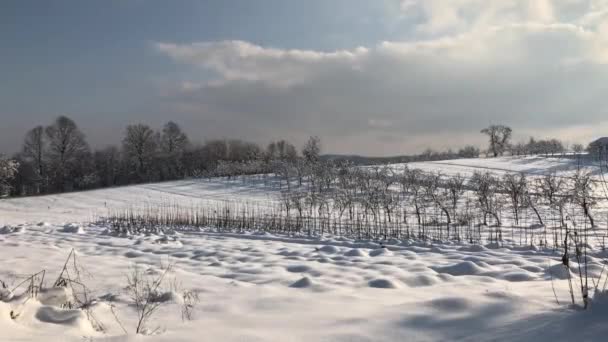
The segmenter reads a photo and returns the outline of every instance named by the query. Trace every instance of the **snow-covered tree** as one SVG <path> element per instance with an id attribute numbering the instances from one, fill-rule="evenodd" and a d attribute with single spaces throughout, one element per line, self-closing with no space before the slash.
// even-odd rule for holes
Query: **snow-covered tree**
<path id="1" fill-rule="evenodd" d="M 321 143 L 319 138 L 315 136 L 311 136 L 305 145 L 302 150 L 302 154 L 306 160 L 310 163 L 314 163 L 318 162 L 321 150 Z"/>
<path id="2" fill-rule="evenodd" d="M 15 177 L 18 171 L 19 164 L 15 161 L 4 157 L 0 154 L 0 196 L 6 195 L 11 188 L 11 183 L 10 185 L 11 180 Z"/>

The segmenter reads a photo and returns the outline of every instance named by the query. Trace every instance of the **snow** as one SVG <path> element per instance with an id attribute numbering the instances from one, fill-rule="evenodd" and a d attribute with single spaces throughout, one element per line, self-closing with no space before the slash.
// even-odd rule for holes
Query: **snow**
<path id="1" fill-rule="evenodd" d="M 605 324 L 608 307 L 605 295 L 595 295 L 588 311 L 580 311 L 569 306 L 568 278 L 572 277 L 578 285 L 578 265 L 571 259 L 570 270 L 563 268 L 559 251 L 507 245 L 435 244 L 394 239 L 383 244 L 339 238 L 310 238 L 251 233 L 217 233 L 207 229 L 161 235 L 156 234 L 116 236 L 105 226 L 91 222 L 109 210 L 158 203 L 183 203 L 190 205 L 228 201 L 273 201 L 280 188 L 261 180 L 251 183 L 217 179 L 171 182 L 48 196 L 0 200 L 0 279 L 10 288 L 32 274 L 46 269 L 47 288 L 35 298 L 27 298 L 0 288 L 0 341 L 36 341 L 47 340 L 82 341 L 84 337 L 94 341 L 451 341 L 502 341 L 605 340 L 608 336 L 608 328 Z M 158 300 L 163 303 L 148 324 L 148 336 L 135 335 L 136 313 L 126 289 L 127 276 L 135 268 L 153 276 L 163 273 L 167 264 L 173 264 Z M 62 306 L 72 294 L 65 288 L 50 288 L 73 247 L 84 271 L 83 278 L 95 300 L 90 309 L 95 319 L 105 327 L 104 332 L 97 331 L 95 322 L 83 311 Z M 572 170 L 556 160 L 521 162 L 501 158 L 494 160 L 466 160 L 415 164 L 421 167 L 448 172 L 470 172 L 481 167 L 532 171 L 536 169 L 560 169 L 566 174 Z M 184 290 L 196 291 L 199 298 L 191 321 L 181 319 Z M 590 252 L 589 273 L 595 275 L 604 273 L 605 252 L 596 248 Z M 124 333 L 114 317 L 114 312 L 128 332 Z"/>
<path id="2" fill-rule="evenodd" d="M 592 311 L 583 313 L 555 303 L 549 273 L 553 273 L 553 284 L 559 297 L 566 303 L 569 295 L 562 265 L 558 265 L 559 255 L 548 251 L 449 245 L 429 245 L 404 241 L 381 248 L 369 243 L 315 239 L 303 243 L 298 239 L 270 236 L 264 240 L 253 234 L 219 234 L 205 231 L 178 235 L 176 244 L 158 243 L 158 236 L 119 237 L 103 234 L 103 227 L 87 226 L 82 234 L 65 233 L 63 226 L 42 227 L 35 224 L 26 226 L 25 233 L 2 234 L 0 278 L 6 282 L 45 269 L 50 278 L 58 274 L 70 249 L 75 248 L 80 262 L 90 276 L 85 278 L 98 302 L 94 312 L 107 329 L 105 333 L 96 332 L 81 310 L 61 309 L 62 293 L 45 294 L 17 309 L 16 302 L 0 303 L 0 316 L 16 309 L 22 313 L 15 319 L 0 318 L 0 329 L 14 340 L 34 341 L 60 334 L 67 341 L 80 341 L 84 335 L 95 338 L 110 337 L 112 341 L 134 341 L 135 314 L 124 289 L 130 268 L 138 266 L 152 273 L 161 273 L 161 264 L 175 263 L 169 276 L 182 288 L 198 291 L 200 299 L 193 321 L 180 321 L 180 290 L 167 290 L 160 298 L 167 302 L 150 322 L 151 330 L 159 326 L 161 332 L 143 339 L 151 341 L 197 340 L 201 336 L 214 341 L 322 341 L 466 340 L 473 341 L 514 339 L 529 341 L 545 335 L 547 326 L 578 323 L 558 338 L 575 338 L 577 329 L 592 329 L 597 337 L 608 332 L 604 325 L 596 325 L 594 316 L 588 320 L 579 319 L 579 315 L 593 315 Z M 117 313 L 130 334 L 125 336 L 112 316 L 108 305 L 114 305 Z"/>
<path id="3" fill-rule="evenodd" d="M 566 177 L 572 176 L 580 169 L 597 173 L 599 167 L 595 165 L 587 165 L 574 159 L 562 158 L 549 158 L 538 156 L 531 156 L 527 157 L 509 157 L 460 159 L 428 162 L 417 162 L 408 164 L 409 167 L 433 172 L 440 171 L 445 174 L 454 174 L 459 173 L 466 176 L 471 175 L 474 171 L 485 172 L 489 172 L 500 175 L 510 172 L 522 172 L 528 175 L 543 175 L 549 173 L 554 173 L 559 176 Z"/>

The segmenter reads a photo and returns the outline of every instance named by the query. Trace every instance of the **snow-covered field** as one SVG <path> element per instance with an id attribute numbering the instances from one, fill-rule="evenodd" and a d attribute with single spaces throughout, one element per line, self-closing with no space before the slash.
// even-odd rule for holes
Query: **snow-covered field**
<path id="1" fill-rule="evenodd" d="M 104 326 L 104 332 L 97 331 L 81 310 L 60 309 L 61 295 L 46 291 L 34 299 L 15 298 L 0 303 L 0 341 L 82 341 L 86 339 L 112 341 L 505 341 L 600 341 L 608 338 L 608 303 L 595 301 L 587 312 L 569 308 L 567 273 L 559 263 L 561 254 L 533 248 L 422 243 L 413 241 L 390 241 L 384 246 L 371 242 L 324 238 L 307 239 L 263 234 L 219 234 L 206 230 L 162 236 L 113 236 L 105 227 L 86 223 L 110 210 L 149 203 L 178 203 L 195 204 L 236 200 L 253 202 L 273 199 L 279 189 L 263 182 L 246 184 L 218 179 L 161 183 L 51 196 L 0 200 L 0 279 L 10 288 L 27 276 L 45 269 L 48 284 L 55 280 L 72 248 L 84 270 L 82 279 L 97 299 L 91 310 L 96 320 Z M 136 267 L 153 276 L 160 273 L 166 264 L 173 264 L 162 289 L 167 293 L 157 314 L 151 318 L 147 328 L 155 334 L 146 336 L 135 335 L 136 313 L 126 289 L 128 276 Z M 478 166 L 471 160 L 420 163 L 416 166 L 443 170 L 471 170 L 482 167 L 500 169 L 532 169 L 559 165 L 559 160 L 527 163 L 481 160 Z M 181 320 L 182 292 L 192 289 L 200 294 L 192 320 Z M 589 272 L 593 275 L 605 274 L 603 250 L 591 250 Z M 123 332 L 112 312 L 111 307 L 129 334 Z M 578 272 L 578 264 L 571 262 L 573 274 Z"/>
<path id="2" fill-rule="evenodd" d="M 194 206 L 233 201 L 254 203 L 261 205 L 275 200 L 279 190 L 278 185 L 270 180 L 266 181 L 257 176 L 249 178 L 245 184 L 240 180 L 229 180 L 225 178 L 185 180 L 151 184 L 146 184 L 45 196 L 31 197 L 0 200 L 0 226 L 28 222 L 48 222 L 53 223 L 76 222 L 90 222 L 108 214 L 108 210 L 115 210 L 143 206 L 153 206 L 159 204 L 175 204 Z"/>
<path id="3" fill-rule="evenodd" d="M 600 169 L 598 165 L 588 165 L 575 159 L 561 158 L 549 158 L 538 156 L 531 156 L 527 157 L 510 157 L 461 159 L 440 161 L 410 163 L 408 167 L 419 169 L 430 172 L 435 172 L 439 171 L 445 174 L 449 175 L 458 173 L 467 176 L 471 175 L 474 172 L 490 172 L 497 175 L 501 175 L 510 172 L 521 172 L 532 176 L 536 175 L 540 176 L 549 173 L 553 173 L 558 176 L 565 177 L 571 177 L 579 170 L 589 172 L 593 175 L 598 175 Z"/>

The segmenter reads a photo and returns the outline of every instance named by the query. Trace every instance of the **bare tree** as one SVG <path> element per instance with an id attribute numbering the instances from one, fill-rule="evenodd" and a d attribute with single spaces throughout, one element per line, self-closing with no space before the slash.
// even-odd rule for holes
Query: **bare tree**
<path id="1" fill-rule="evenodd" d="M 503 176 L 502 183 L 502 188 L 508 195 L 509 199 L 510 199 L 516 225 L 520 224 L 519 223 L 519 216 L 520 210 L 526 203 L 527 182 L 525 174 L 522 173 L 518 174 L 508 173 Z"/>
<path id="2" fill-rule="evenodd" d="M 545 226 L 543 218 L 539 211 L 539 206 L 543 204 L 542 180 L 537 180 L 526 186 L 526 190 L 524 196 L 524 206 L 532 209 L 536 216 L 541 226 Z M 546 227 L 545 230 L 546 233 Z"/>
<path id="3" fill-rule="evenodd" d="M 404 178 L 402 181 L 407 184 L 411 201 L 414 205 L 415 212 L 417 219 L 418 224 L 421 225 L 422 223 L 422 213 L 424 200 L 422 195 L 423 193 L 423 176 L 422 172 L 418 169 L 406 169 L 403 176 Z"/>
<path id="4" fill-rule="evenodd" d="M 37 177 L 36 184 L 37 184 L 36 193 L 41 193 L 40 183 L 43 182 L 46 176 L 45 171 L 45 156 L 46 144 L 45 140 L 44 127 L 40 126 L 37 126 L 26 133 L 23 146 L 23 156 L 27 161 L 31 163 Z"/>
<path id="5" fill-rule="evenodd" d="M 550 208 L 558 211 L 561 225 L 565 226 L 564 217 L 564 209 L 567 203 L 572 199 L 571 195 L 566 191 L 567 183 L 565 179 L 556 175 L 555 173 L 545 174 L 540 182 L 538 189 L 546 201 Z"/>
<path id="6" fill-rule="evenodd" d="M 501 226 L 501 221 L 499 212 L 502 207 L 502 203 L 498 195 L 499 185 L 499 181 L 489 173 L 483 173 L 475 172 L 468 183 L 471 187 L 477 198 L 480 210 L 482 211 L 484 223 L 487 225 L 487 215 L 494 217 L 498 226 Z"/>
<path id="7" fill-rule="evenodd" d="M 162 151 L 168 154 L 172 154 L 181 153 L 185 150 L 189 142 L 187 135 L 182 131 L 178 124 L 172 121 L 167 122 L 162 130 L 160 145 Z"/>
<path id="8" fill-rule="evenodd" d="M 107 187 L 119 184 L 121 173 L 121 155 L 119 149 L 113 145 L 108 147 L 94 152 L 93 156 L 95 168 L 100 182 L 100 186 Z"/>
<path id="9" fill-rule="evenodd" d="M 459 150 L 458 153 L 458 157 L 463 158 L 478 158 L 480 153 L 480 151 L 478 147 L 471 145 L 467 145 Z"/>
<path id="10" fill-rule="evenodd" d="M 175 122 L 170 121 L 163 127 L 160 139 L 160 147 L 161 157 L 160 163 L 162 167 L 161 170 L 161 177 L 164 179 L 174 179 L 183 176 L 183 168 L 182 157 L 189 143 L 188 137 Z"/>
<path id="11" fill-rule="evenodd" d="M 150 165 L 157 151 L 158 143 L 158 135 L 148 126 L 143 124 L 127 125 L 125 136 L 123 140 L 123 148 L 125 153 L 125 157 L 135 166 L 136 173 L 138 180 L 143 181 L 150 172 Z"/>
<path id="12" fill-rule="evenodd" d="M 591 209 L 598 203 L 593 196 L 593 192 L 595 187 L 590 175 L 579 171 L 574 177 L 573 192 L 573 202 L 580 206 L 584 214 L 589 220 L 590 225 L 593 229 L 595 226 L 595 222 L 591 212 Z"/>
<path id="13" fill-rule="evenodd" d="M 512 128 L 502 125 L 492 125 L 484 129 L 480 132 L 489 136 L 489 147 L 494 157 L 496 157 L 503 154 L 508 146 L 511 138 L 512 132 Z"/>
<path id="14" fill-rule="evenodd" d="M 302 150 L 302 154 L 305 159 L 310 163 L 315 163 L 319 161 L 319 159 L 321 148 L 321 144 L 320 139 L 316 136 L 311 136 L 305 145 Z"/>
<path id="15" fill-rule="evenodd" d="M 266 156 L 268 160 L 281 160 L 294 161 L 297 157 L 297 151 L 294 145 L 284 140 L 280 140 L 275 142 L 271 142 L 268 146 L 266 150 Z"/>
<path id="16" fill-rule="evenodd" d="M 64 116 L 59 116 L 54 123 L 46 128 L 45 131 L 48 142 L 48 157 L 50 166 L 54 173 L 54 177 L 58 190 L 62 191 L 66 191 L 66 182 L 82 155 L 89 152 L 89 148 L 84 135 L 79 129 L 74 121 Z"/>
<path id="17" fill-rule="evenodd" d="M 445 183 L 445 187 L 446 187 L 448 191 L 452 209 L 454 222 L 456 221 L 457 209 L 458 203 L 463 195 L 465 190 L 465 177 L 457 173 L 456 175 L 449 177 Z"/>
<path id="18" fill-rule="evenodd" d="M 432 174 L 425 177 L 424 182 L 425 193 L 428 198 L 445 214 L 447 221 L 447 234 L 449 239 L 450 233 L 451 218 L 450 209 L 450 193 L 448 189 L 442 184 L 442 176 L 440 172 Z"/>

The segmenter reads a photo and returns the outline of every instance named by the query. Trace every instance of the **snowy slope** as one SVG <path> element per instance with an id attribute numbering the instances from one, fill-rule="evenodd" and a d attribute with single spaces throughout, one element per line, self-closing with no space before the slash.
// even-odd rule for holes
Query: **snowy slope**
<path id="1" fill-rule="evenodd" d="M 579 169 L 598 175 L 600 171 L 599 166 L 595 165 L 584 165 L 575 159 L 559 158 L 548 158 L 536 156 L 529 157 L 510 157 L 488 158 L 459 159 L 453 160 L 426 162 L 417 162 L 408 164 L 409 167 L 420 169 L 426 171 L 440 171 L 445 174 L 454 174 L 459 173 L 463 175 L 470 175 L 474 172 L 490 172 L 499 175 L 509 172 L 522 172 L 528 175 L 544 175 L 550 173 L 554 173 L 559 176 L 566 177 L 572 176 Z"/>
<path id="2" fill-rule="evenodd" d="M 225 178 L 197 179 L 119 187 L 114 188 L 35 197 L 0 199 L 0 225 L 45 221 L 53 223 L 74 222 L 87 222 L 108 214 L 108 210 L 159 204 L 202 205 L 212 205 L 219 202 L 230 201 L 248 202 L 260 205 L 273 200 L 280 188 L 272 179 L 266 181 L 257 176 L 251 176 L 245 184 L 239 179 L 230 181 Z"/>

